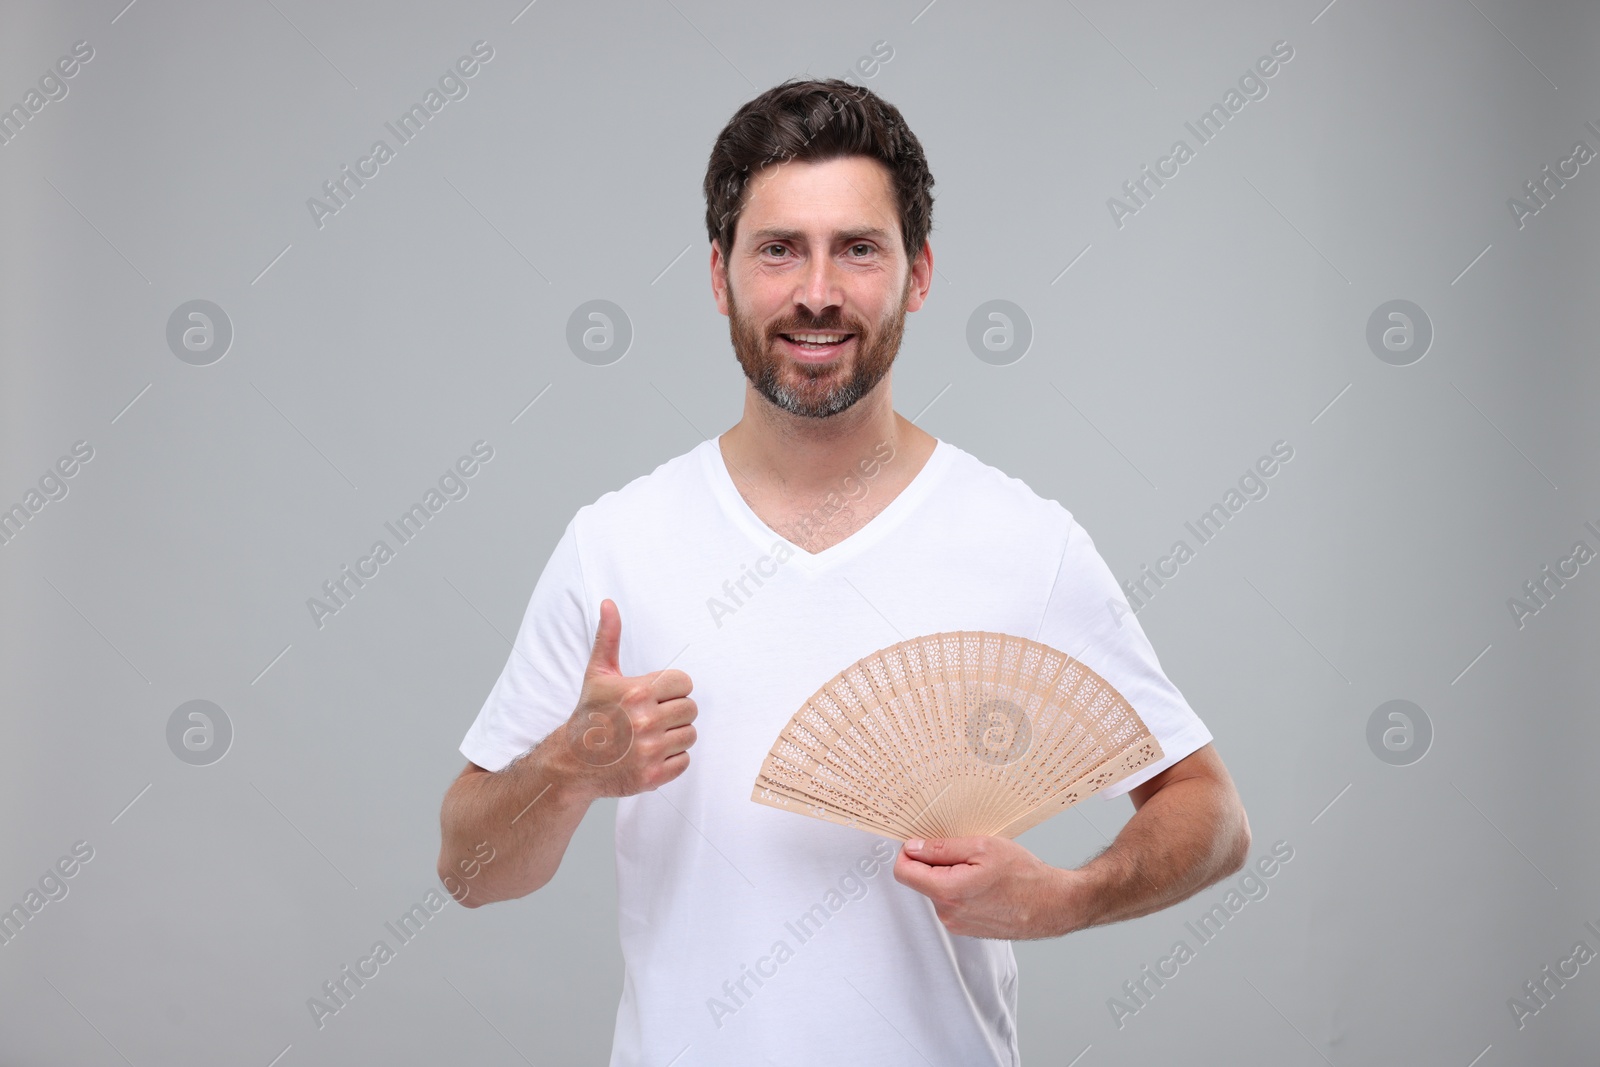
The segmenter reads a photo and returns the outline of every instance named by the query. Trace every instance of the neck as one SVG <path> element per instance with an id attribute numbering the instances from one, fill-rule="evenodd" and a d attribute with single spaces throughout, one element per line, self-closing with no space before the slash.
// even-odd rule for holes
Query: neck
<path id="1" fill-rule="evenodd" d="M 742 419 L 722 435 L 722 453 L 741 481 L 781 486 L 794 493 L 822 490 L 854 471 L 887 443 L 896 455 L 913 455 L 925 458 L 934 446 L 934 438 L 894 411 L 891 403 L 890 376 L 886 376 L 870 393 L 844 411 L 824 419 L 799 416 L 775 406 L 747 382 Z"/>

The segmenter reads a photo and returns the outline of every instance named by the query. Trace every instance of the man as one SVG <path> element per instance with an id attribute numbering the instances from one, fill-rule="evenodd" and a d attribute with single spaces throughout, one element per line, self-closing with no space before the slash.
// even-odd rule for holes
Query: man
<path id="1" fill-rule="evenodd" d="M 1166 677 L 1135 619 L 1104 562 L 1068 511 L 893 412 L 889 378 L 907 312 L 919 310 L 931 284 L 931 179 L 921 147 L 895 108 L 866 90 L 833 80 L 784 83 L 743 106 L 717 139 L 705 182 L 712 290 L 747 380 L 743 417 L 734 427 L 577 512 L 536 584 L 510 658 L 460 749 L 471 761 L 444 798 L 439 875 L 467 907 L 523 896 L 547 884 L 591 801 L 615 796 L 620 933 L 626 971 L 610 1063 L 620 1065 L 1017 1064 L 1015 939 L 1052 937 L 1171 906 L 1241 867 L 1250 841 L 1245 813 L 1205 727 Z M 1136 812 L 1107 850 L 1079 869 L 1051 868 L 1014 841 L 991 837 L 899 842 L 751 802 L 753 780 L 782 725 L 816 688 L 861 656 L 910 636 L 961 629 L 1021 634 L 1077 656 L 1122 693 L 1158 738 L 1165 758 L 1102 792 L 1132 797 Z"/>

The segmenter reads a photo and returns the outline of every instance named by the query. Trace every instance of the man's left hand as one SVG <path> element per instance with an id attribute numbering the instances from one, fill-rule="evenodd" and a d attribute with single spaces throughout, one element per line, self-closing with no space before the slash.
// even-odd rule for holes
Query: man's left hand
<path id="1" fill-rule="evenodd" d="M 893 873 L 897 881 L 929 897 L 940 920 L 951 933 L 992 939 L 1021 940 L 1059 936 L 1075 928 L 1070 915 L 1078 871 L 1052 867 L 1012 840 L 990 835 L 906 841 L 898 854 Z"/>

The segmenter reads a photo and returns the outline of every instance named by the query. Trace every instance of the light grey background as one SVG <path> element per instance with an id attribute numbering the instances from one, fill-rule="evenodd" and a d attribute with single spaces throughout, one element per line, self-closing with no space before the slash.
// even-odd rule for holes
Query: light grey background
<path id="1" fill-rule="evenodd" d="M 0 553 L 0 906 L 10 907 L 78 840 L 95 855 L 0 953 L 0 1064 L 604 1063 L 620 984 L 609 803 L 590 812 L 553 883 L 530 899 L 467 912 L 451 903 L 320 1030 L 305 1003 L 435 884 L 438 804 L 545 560 L 572 511 L 736 421 L 743 382 L 708 290 L 701 182 L 712 137 L 742 102 L 790 75 L 842 75 L 883 40 L 894 54 L 864 82 L 903 109 L 937 176 L 932 294 L 909 322 L 893 385 L 899 411 L 1071 509 L 1119 578 L 1133 578 L 1280 439 L 1295 456 L 1139 613 L 1165 667 L 1210 728 L 1247 804 L 1259 857 L 1282 839 L 1295 857 L 1139 1011 L 1118 1025 L 1108 1002 L 1227 892 L 1223 883 L 1163 914 L 1017 947 L 1025 1063 L 1510 1064 L 1593 1062 L 1600 963 L 1590 963 L 1520 1028 L 1507 1001 L 1600 927 L 1594 657 L 1600 566 L 1586 566 L 1520 627 L 1506 602 L 1600 526 L 1593 316 L 1600 164 L 1590 163 L 1519 229 L 1506 202 L 1581 139 L 1600 150 L 1596 7 L 1498 1 L 1178 4 L 907 2 L 721 5 L 692 0 L 341 4 L 110 2 L 0 5 L 0 106 L 11 107 L 80 39 L 95 55 L 0 153 L 0 506 L 11 507 L 80 439 L 95 455 Z M 468 88 L 319 230 L 305 204 L 480 39 L 495 50 Z M 306 603 L 481 438 L 495 457 L 337 616 L 315 626 Z M 1117 227 L 1106 204 L 1281 39 L 1295 57 L 1135 215 Z M 1077 865 L 1112 837 L 1132 807 L 1093 800 L 1021 839 L 1049 863 Z M 567 349 L 568 315 L 595 298 L 622 306 L 635 334 L 624 359 L 595 367 Z M 1390 366 L 1366 346 L 1367 317 L 1393 298 L 1419 304 L 1435 334 L 1419 363 Z M 1368 716 L 1393 698 L 1417 703 L 1435 731 L 1425 759 L 1393 767 L 1367 746 Z M 968 316 L 992 298 L 1024 308 L 1034 335 L 1024 359 L 996 367 L 967 348 Z M 220 705 L 235 732 L 225 759 L 195 767 L 168 750 L 168 718 L 197 698 Z M 194 367 L 167 347 L 168 316 L 197 298 L 222 307 L 235 334 L 222 360 Z"/>

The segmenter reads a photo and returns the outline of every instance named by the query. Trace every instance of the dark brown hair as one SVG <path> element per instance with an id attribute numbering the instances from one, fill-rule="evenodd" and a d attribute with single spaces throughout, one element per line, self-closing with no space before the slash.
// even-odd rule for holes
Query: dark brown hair
<path id="1" fill-rule="evenodd" d="M 750 179 L 766 165 L 791 161 L 818 162 L 858 155 L 880 160 L 889 169 L 898 205 L 901 232 L 908 260 L 922 250 L 932 226 L 932 178 L 921 144 L 904 121 L 898 109 L 864 87 L 838 79 L 790 79 L 747 102 L 732 117 L 714 142 L 703 186 L 707 203 L 706 222 L 710 240 L 719 244 L 726 258 L 731 256 L 733 240 Z"/>

